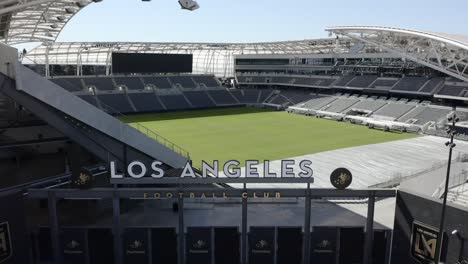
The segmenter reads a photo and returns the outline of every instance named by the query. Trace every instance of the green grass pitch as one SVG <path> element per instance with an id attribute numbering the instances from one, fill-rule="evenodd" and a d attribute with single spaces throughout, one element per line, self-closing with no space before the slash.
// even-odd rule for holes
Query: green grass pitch
<path id="1" fill-rule="evenodd" d="M 235 159 L 242 163 L 246 160 L 275 160 L 343 148 L 410 138 L 416 135 L 402 133 L 386 132 L 367 128 L 367 127 L 329 120 L 313 118 L 284 112 L 269 111 L 256 108 L 227 108 L 225 109 L 202 110 L 186 112 L 176 112 L 156 114 L 145 114 L 125 117 L 121 119 L 128 123 L 140 123 L 185 149 L 190 153 L 194 166 L 200 167 L 201 160 L 211 163 L 215 159 L 223 163 L 228 160 Z"/>

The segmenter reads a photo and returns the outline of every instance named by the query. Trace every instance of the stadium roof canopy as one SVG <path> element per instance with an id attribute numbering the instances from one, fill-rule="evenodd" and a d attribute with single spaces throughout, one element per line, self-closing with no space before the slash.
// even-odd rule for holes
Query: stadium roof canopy
<path id="1" fill-rule="evenodd" d="M 463 36 L 439 33 L 432 33 L 398 28 L 365 26 L 341 26 L 327 28 L 326 30 L 337 35 L 347 37 L 371 45 L 375 46 L 383 50 L 432 68 L 457 78 L 468 82 L 468 36 Z"/>
<path id="2" fill-rule="evenodd" d="M 69 20 L 79 11 L 94 1 L 90 0 L 0 0 L 0 41 L 7 44 L 17 44 L 31 42 L 51 42 L 55 41 L 57 37 Z"/>
<path id="3" fill-rule="evenodd" d="M 105 43 L 99 42 L 57 42 L 41 45 L 27 53 L 26 59 L 36 64 L 85 65 L 104 65 L 109 68 L 111 64 L 111 56 L 113 52 L 145 53 L 162 53 L 185 54 L 193 54 L 194 64 L 194 73 L 212 73 L 218 76 L 232 76 L 234 65 L 234 56 L 244 54 L 325 54 L 342 53 L 349 49 L 352 44 L 350 39 L 339 39 L 327 38 L 325 39 L 320 39 L 293 41 L 275 42 L 243 43 L 162 43 L 122 42 L 109 42 Z"/>

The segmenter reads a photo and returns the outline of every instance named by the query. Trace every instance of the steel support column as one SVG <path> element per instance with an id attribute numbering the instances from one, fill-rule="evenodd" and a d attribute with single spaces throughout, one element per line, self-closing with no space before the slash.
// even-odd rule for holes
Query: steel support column
<path id="1" fill-rule="evenodd" d="M 247 257 L 247 242 L 248 244 L 247 237 L 247 201 L 248 197 L 243 197 L 242 200 L 242 213 L 241 220 L 242 218 L 241 229 L 241 264 L 245 264 L 248 262 Z M 244 184 L 244 192 L 246 189 L 246 184 Z"/>
<path id="2" fill-rule="evenodd" d="M 54 191 L 49 191 L 48 194 L 48 200 L 49 224 L 51 236 L 52 247 L 54 262 L 59 264 L 63 262 L 62 259 L 62 255 L 61 253 L 59 227 L 57 213 L 57 201 L 56 196 Z"/>
<path id="3" fill-rule="evenodd" d="M 120 199 L 118 190 L 116 189 L 113 194 L 113 220 L 112 224 L 114 247 L 114 263 L 118 264 L 122 264 L 123 259 L 122 258 L 122 243 L 121 232 L 120 211 Z"/>
<path id="4" fill-rule="evenodd" d="M 366 232 L 365 242 L 364 259 L 363 263 L 366 264 L 370 264 L 372 263 L 373 243 L 373 235 L 374 227 L 373 229 L 374 221 L 375 197 L 375 195 L 372 191 L 369 196 L 368 207 L 367 217 Z"/>
<path id="5" fill-rule="evenodd" d="M 304 241 L 303 248 L 303 263 L 310 263 L 310 240 L 311 232 L 310 228 L 311 214 L 311 206 L 310 187 L 310 183 L 308 183 L 307 186 L 307 191 L 305 199 L 305 213 L 304 232 L 303 237 Z"/>
<path id="6" fill-rule="evenodd" d="M 178 242 L 178 264 L 184 264 L 185 262 L 185 237 L 184 216 L 184 198 L 179 196 L 178 201 L 178 234 L 177 238 Z"/>

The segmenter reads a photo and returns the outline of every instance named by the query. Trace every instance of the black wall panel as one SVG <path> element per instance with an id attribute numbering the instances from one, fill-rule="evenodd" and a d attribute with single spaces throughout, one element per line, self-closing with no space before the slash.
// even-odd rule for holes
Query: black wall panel
<path id="1" fill-rule="evenodd" d="M 249 235 L 249 264 L 269 264 L 274 263 L 275 245 L 275 227 L 251 227 Z"/>
<path id="2" fill-rule="evenodd" d="M 392 245 L 392 264 L 407 263 L 418 263 L 421 261 L 415 259 L 412 254 L 412 248 L 411 241 L 413 225 L 416 222 L 433 228 L 438 229 L 440 223 L 441 211 L 441 201 L 437 201 L 432 198 L 420 196 L 403 191 L 399 191 L 397 195 L 397 201 L 394 227 Z M 445 239 L 441 259 L 447 263 L 456 263 L 460 261 L 468 259 L 468 243 L 464 243 L 468 236 L 468 227 L 467 223 L 468 215 L 468 211 L 457 207 L 448 206 L 446 210 L 445 225 Z M 452 230 L 458 230 L 459 236 L 451 235 Z"/>
<path id="3" fill-rule="evenodd" d="M 199 264 L 197 263 L 212 264 L 212 229 L 209 227 L 187 227 L 186 244 L 186 252 L 187 264 Z"/>
<path id="4" fill-rule="evenodd" d="M 61 238 L 60 238 L 63 260 L 65 264 L 79 264 L 86 263 L 88 252 L 88 248 L 86 238 L 86 229 L 62 229 L 61 232 Z"/>
<path id="5" fill-rule="evenodd" d="M 215 263 L 232 264 L 240 264 L 240 240 L 238 231 L 238 227 L 227 227 L 225 228 L 215 228 L 214 241 L 215 245 Z"/>
<path id="6" fill-rule="evenodd" d="M 154 264 L 158 263 L 171 264 L 177 264 L 177 241 L 176 230 L 173 228 L 157 228 L 151 229 L 152 249 L 152 261 Z"/>
<path id="7" fill-rule="evenodd" d="M 17 263 L 30 263 L 31 248 L 32 244 L 30 238 L 27 234 L 25 219 L 23 197 L 22 192 L 16 193 L 5 193 L 0 195 L 0 263 L 4 264 Z M 2 175 L 6 177 L 10 175 Z"/>
<path id="8" fill-rule="evenodd" d="M 123 237 L 123 249 L 124 263 L 129 264 L 145 264 L 149 263 L 149 253 L 148 244 L 149 246 L 148 230 L 143 228 L 129 228 L 124 230 Z"/>
<path id="9" fill-rule="evenodd" d="M 114 263 L 114 247 L 112 230 L 110 229 L 98 228 L 100 229 L 88 229 L 88 242 L 90 258 L 90 264 Z"/>
<path id="10" fill-rule="evenodd" d="M 280 227 L 277 231 L 277 264 L 302 264 L 302 249 L 303 251 L 302 236 L 303 238 L 302 228 L 288 227 Z"/>
<path id="11" fill-rule="evenodd" d="M 313 231 L 311 234 L 311 264 L 329 263 L 332 264 L 336 263 L 336 256 L 338 240 L 338 229 L 335 227 L 313 227 Z"/>

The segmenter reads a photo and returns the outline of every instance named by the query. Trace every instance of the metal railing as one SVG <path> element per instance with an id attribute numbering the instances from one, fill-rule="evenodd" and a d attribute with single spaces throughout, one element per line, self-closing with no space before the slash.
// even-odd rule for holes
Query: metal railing
<path id="1" fill-rule="evenodd" d="M 456 175 L 452 176 L 449 183 L 449 189 L 448 194 L 452 194 L 456 197 L 457 196 L 461 193 L 465 192 L 465 188 L 467 184 L 466 184 L 468 180 L 468 170 L 463 170 L 462 172 Z M 440 199 L 443 198 L 444 193 L 445 181 L 439 185 L 439 186 L 434 193 L 433 197 L 434 196 Z M 457 188 L 455 187 L 461 186 L 461 188 Z"/>
<path id="2" fill-rule="evenodd" d="M 148 137 L 165 146 L 175 152 L 181 155 L 190 160 L 190 156 L 189 152 L 181 147 L 162 136 L 158 134 L 149 128 L 145 126 L 138 122 L 135 122 L 130 125 L 143 134 Z M 107 105 L 100 101 L 101 109 L 107 113 L 116 117 L 120 118 L 123 123 L 123 119 L 129 119 L 129 116 L 124 114 L 108 105 Z"/>
<path id="3" fill-rule="evenodd" d="M 392 188 L 398 186 L 402 182 L 431 172 L 435 170 L 440 169 L 447 166 L 448 161 L 439 161 L 433 163 L 431 167 L 421 171 L 414 173 L 412 173 L 406 176 L 402 176 L 401 173 L 396 174 L 389 180 L 384 182 L 369 186 L 369 188 Z M 458 156 L 451 162 L 460 162 L 468 158 L 468 153 L 459 153 Z M 443 188 L 445 181 L 437 188 L 437 190 L 433 193 L 433 197 L 436 197 L 440 190 L 439 188 Z M 468 178 L 468 171 L 466 171 L 467 175 Z M 456 181 L 451 181 L 451 183 Z"/>
<path id="4" fill-rule="evenodd" d="M 369 186 L 368 188 L 393 188 L 399 186 L 402 182 L 431 172 L 438 169 L 445 167 L 447 164 L 447 162 L 439 161 L 441 162 L 434 162 L 430 168 L 404 176 L 400 173 L 397 173 L 393 175 L 390 180 Z"/>

